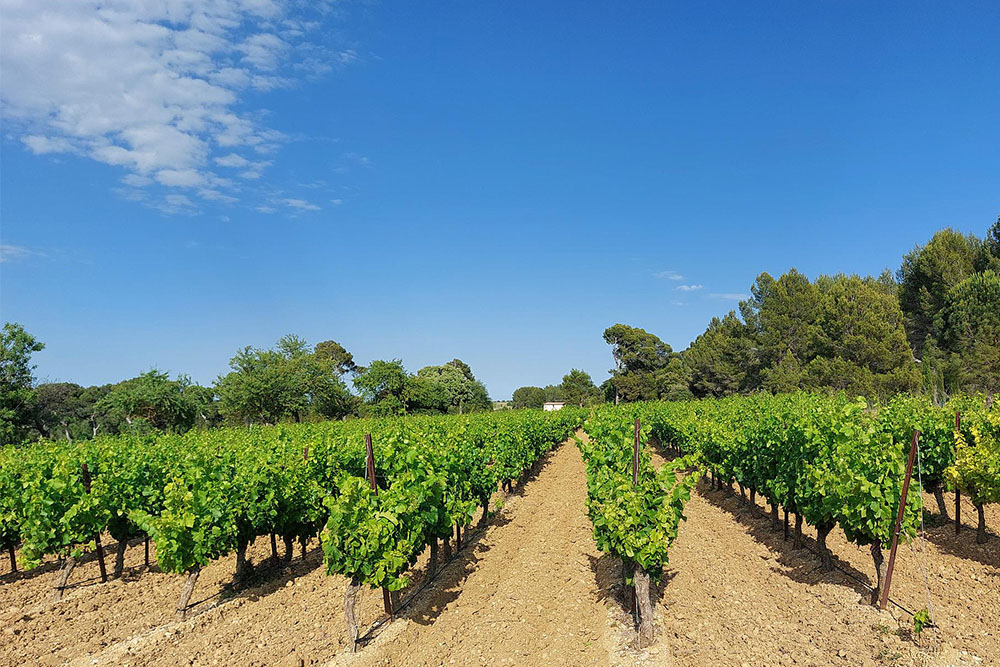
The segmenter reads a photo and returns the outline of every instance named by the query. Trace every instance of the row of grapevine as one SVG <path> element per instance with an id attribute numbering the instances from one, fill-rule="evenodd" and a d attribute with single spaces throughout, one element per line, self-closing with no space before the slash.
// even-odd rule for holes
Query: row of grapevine
<path id="1" fill-rule="evenodd" d="M 669 548 L 677 536 L 679 523 L 684 519 L 683 510 L 700 475 L 696 455 L 678 458 L 655 469 L 651 463 L 649 452 L 643 447 L 633 448 L 635 437 L 644 442 L 649 431 L 648 426 L 635 422 L 636 410 L 633 406 L 599 408 L 583 425 L 588 438 L 577 440 L 586 468 L 588 495 L 587 507 L 598 549 L 621 559 L 625 568 L 626 583 L 634 587 L 639 623 L 639 645 L 649 645 L 653 637 L 653 610 L 650 581 L 659 581 L 667 564 Z"/>
<path id="2" fill-rule="evenodd" d="M 973 404 L 960 422 L 960 427 L 956 433 L 956 444 L 953 463 L 944 471 L 948 485 L 957 491 L 968 495 L 978 512 L 977 543 L 984 543 L 987 539 L 984 505 L 991 503 L 1000 503 L 1000 409 L 980 410 Z"/>
<path id="3" fill-rule="evenodd" d="M 118 573 L 128 539 L 145 535 L 155 540 L 157 564 L 163 571 L 189 574 L 178 610 L 182 612 L 202 566 L 236 551 L 238 577 L 249 569 L 245 556 L 247 545 L 260 535 L 282 536 L 288 555 L 295 540 L 304 541 L 322 530 L 325 568 L 373 587 L 399 588 L 406 583 L 402 574 L 424 547 L 450 534 L 453 526 L 467 526 L 477 506 L 486 507 L 496 486 L 515 479 L 542 454 L 571 434 L 583 418 L 579 411 L 567 410 L 556 413 L 520 412 L 463 416 L 421 417 L 196 431 L 181 435 L 127 436 L 72 443 L 44 443 L 0 452 L 0 546 L 11 549 L 20 544 L 22 565 L 31 568 L 51 554 L 65 559 L 60 592 L 77 558 L 95 547 L 95 538 L 106 532 L 119 542 Z M 364 434 L 372 434 L 379 492 L 376 497 L 365 480 Z M 84 485 L 84 463 L 91 479 L 89 491 Z"/>
<path id="4" fill-rule="evenodd" d="M 482 507 L 484 520 L 489 499 L 499 486 L 517 479 L 539 458 L 570 435 L 581 424 L 582 412 L 568 408 L 554 413 L 520 412 L 460 423 L 459 429 L 432 431 L 446 422 L 401 420 L 380 435 L 384 441 L 375 460 L 377 488 L 358 474 L 347 472 L 336 481 L 336 491 L 324 500 L 330 517 L 322 537 L 326 570 L 350 578 L 344 605 L 351 639 L 357 640 L 358 631 L 353 612 L 357 591 L 363 586 L 398 591 L 408 583 L 406 572 L 428 545 L 431 552 L 429 571 L 436 567 L 438 540 L 445 540 L 470 523 L 478 505 Z"/>
<path id="5" fill-rule="evenodd" d="M 926 487 L 940 498 L 941 487 L 948 483 L 979 494 L 973 500 L 978 503 L 990 496 L 979 489 L 994 488 L 1000 481 L 996 465 L 996 438 L 987 444 L 985 438 L 976 439 L 977 452 L 956 458 L 956 440 L 962 437 L 954 428 L 954 405 L 942 410 L 919 398 L 898 397 L 879 410 L 861 399 L 800 393 L 780 396 L 758 395 L 696 402 L 647 405 L 654 434 L 662 442 L 683 452 L 697 453 L 715 478 L 750 490 L 751 497 L 760 492 L 770 504 L 774 523 L 778 523 L 778 506 L 795 515 L 795 540 L 799 545 L 803 520 L 816 528 L 824 568 L 834 567 L 825 537 L 838 524 L 849 541 L 870 548 L 876 571 L 873 603 L 878 599 L 888 566 L 881 551 L 891 545 L 904 481 L 906 457 L 915 430 L 920 430 L 921 473 Z M 899 539 L 912 539 L 921 520 L 922 494 L 911 493 L 903 510 Z M 965 423 L 976 433 L 983 432 L 972 424 L 995 423 L 996 412 L 973 408 L 974 400 L 964 405 L 972 411 Z M 958 471 L 967 459 L 986 481 L 972 473 L 963 477 Z M 993 448 L 992 459 L 978 450 Z M 992 468 L 982 466 L 986 460 L 993 460 Z"/>

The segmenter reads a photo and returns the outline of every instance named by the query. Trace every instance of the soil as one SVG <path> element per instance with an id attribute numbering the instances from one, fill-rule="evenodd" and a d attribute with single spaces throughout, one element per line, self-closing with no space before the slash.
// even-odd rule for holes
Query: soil
<path id="1" fill-rule="evenodd" d="M 344 578 L 324 575 L 317 541 L 312 541 L 304 561 L 297 546 L 290 564 L 273 563 L 268 538 L 259 539 L 249 550 L 257 571 L 243 587 L 234 587 L 235 556 L 218 560 L 202 570 L 186 620 L 175 621 L 175 607 L 185 578 L 144 567 L 141 540 L 128 549 L 124 579 L 100 584 L 95 558 L 87 557 L 75 568 L 62 602 L 51 602 L 59 572 L 55 561 L 29 573 L 8 574 L 6 557 L 0 560 L 0 665 L 430 665 L 752 665 L 1000 665 L 1000 539 L 992 533 L 987 544 L 975 545 L 975 509 L 966 502 L 962 514 L 966 528 L 956 538 L 952 524 L 928 514 L 927 539 L 899 549 L 890 597 L 911 612 L 927 606 L 926 574 L 936 627 L 913 637 L 911 616 L 895 607 L 880 613 L 869 605 L 867 587 L 875 572 L 868 550 L 851 546 L 836 529 L 828 541 L 840 570 L 821 572 L 818 557 L 772 530 L 761 499 L 755 507 L 702 483 L 690 502 L 658 594 L 658 636 L 655 646 L 638 650 L 621 580 L 621 562 L 597 552 L 587 514 L 584 469 L 578 450 L 570 442 L 554 451 L 511 495 L 486 529 L 465 535 L 462 549 L 426 587 L 422 577 L 426 556 L 418 562 L 395 621 L 373 627 L 383 616 L 381 591 L 362 590 L 357 611 L 364 639 L 354 654 L 343 619 Z M 1000 508 L 989 506 L 986 519 L 992 532 L 1000 529 Z M 106 538 L 108 567 L 112 567 L 114 542 Z M 806 529 L 808 547 L 815 549 L 814 530 Z M 929 495 L 925 506 L 937 507 Z"/>

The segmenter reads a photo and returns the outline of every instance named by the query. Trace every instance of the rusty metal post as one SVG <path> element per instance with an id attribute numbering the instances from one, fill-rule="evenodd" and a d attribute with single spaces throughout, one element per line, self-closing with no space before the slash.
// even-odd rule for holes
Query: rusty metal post
<path id="1" fill-rule="evenodd" d="M 887 603 L 893 571 L 902 519 L 904 515 L 913 466 L 921 433 L 918 429 L 914 432 L 903 485 L 890 551 L 885 580 L 880 593 L 879 608 L 884 609 Z"/>
<path id="2" fill-rule="evenodd" d="M 100 533 L 95 534 L 95 543 L 97 552 L 102 583 L 107 583 L 107 574 L 104 554 L 102 546 Z M 91 491 L 91 478 L 88 467 L 86 463 L 82 463 L 81 468 L 85 490 L 88 495 Z"/>
<path id="3" fill-rule="evenodd" d="M 955 534 L 959 536 L 961 529 L 961 491 L 956 487 L 955 492 Z M 960 433 L 961 423 L 961 413 L 956 410 L 955 417 L 955 426 L 956 434 Z"/>
<path id="4" fill-rule="evenodd" d="M 375 475 L 375 467 L 372 442 L 370 433 L 365 435 L 366 457 L 366 464 L 367 474 L 373 493 L 377 496 L 378 492 Z M 384 609 L 390 620 L 394 619 L 392 600 L 390 592 L 387 587 L 382 586 Z"/>

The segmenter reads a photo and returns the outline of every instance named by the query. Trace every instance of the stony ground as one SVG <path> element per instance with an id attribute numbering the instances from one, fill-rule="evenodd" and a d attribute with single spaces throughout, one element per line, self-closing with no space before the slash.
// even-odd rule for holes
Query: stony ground
<path id="1" fill-rule="evenodd" d="M 232 587 L 234 558 L 220 559 L 202 571 L 187 620 L 175 621 L 174 608 L 184 580 L 144 566 L 141 542 L 128 549 L 125 578 L 101 585 L 95 560 L 87 559 L 73 572 L 72 586 L 60 603 L 51 602 L 58 573 L 54 561 L 31 573 L 0 574 L 0 665 L 433 665 L 519 664 L 528 665 L 1000 665 L 1000 540 L 993 535 L 986 545 L 976 545 L 971 528 L 956 537 L 950 524 L 931 514 L 926 540 L 900 549 L 891 597 L 911 612 L 931 604 L 938 627 L 914 638 L 910 616 L 895 606 L 881 613 L 866 604 L 873 567 L 868 551 L 849 545 L 836 530 L 829 540 L 841 570 L 821 572 L 818 558 L 806 549 L 796 550 L 772 527 L 761 503 L 753 507 L 703 484 L 692 498 L 660 590 L 657 644 L 639 650 L 624 606 L 620 563 L 597 552 L 586 515 L 584 469 L 577 449 L 569 443 L 554 451 L 505 503 L 487 529 L 468 535 L 459 554 L 425 587 L 420 561 L 396 621 L 375 626 L 382 616 L 380 591 L 362 592 L 359 619 L 368 636 L 356 654 L 350 650 L 343 621 L 344 579 L 324 575 L 315 540 L 303 560 L 297 548 L 290 564 L 274 563 L 268 540 L 260 539 L 250 550 L 258 571 L 244 588 Z M 1000 525 L 1000 513 L 994 505 L 986 518 L 993 531 Z M 967 526 L 976 516 L 968 504 L 962 512 Z"/>

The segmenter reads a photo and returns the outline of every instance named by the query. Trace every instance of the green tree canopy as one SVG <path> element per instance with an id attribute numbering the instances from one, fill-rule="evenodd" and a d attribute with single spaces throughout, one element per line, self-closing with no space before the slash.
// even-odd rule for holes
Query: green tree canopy
<path id="1" fill-rule="evenodd" d="M 820 334 L 819 317 L 821 298 L 818 288 L 804 275 L 793 268 L 776 280 L 767 273 L 760 274 L 751 288 L 751 298 L 739 304 L 741 312 L 754 337 L 758 362 L 764 369 L 773 366 L 783 359 L 788 351 L 801 363 L 815 356 L 815 347 Z"/>
<path id="2" fill-rule="evenodd" d="M 683 360 L 691 374 L 691 391 L 697 397 L 724 396 L 756 389 L 757 361 L 753 334 L 732 310 L 723 318 L 713 318 L 707 330 L 697 338 L 683 354 Z"/>
<path id="3" fill-rule="evenodd" d="M 579 369 L 571 369 L 571 371 L 562 378 L 562 382 L 560 386 L 563 400 L 582 407 L 600 402 L 602 395 L 589 374 Z"/>
<path id="4" fill-rule="evenodd" d="M 153 369 L 132 379 L 124 381 L 112 387 L 111 391 L 98 402 L 96 410 L 107 415 L 114 420 L 123 421 L 133 428 L 142 428 L 146 425 L 165 431 L 183 431 L 189 429 L 194 423 L 197 408 L 193 394 L 185 391 L 191 382 L 184 376 L 171 381 L 167 373 Z"/>
<path id="5" fill-rule="evenodd" d="M 363 370 L 358 367 L 353 358 L 352 354 L 336 341 L 328 340 L 315 344 L 314 353 L 318 360 L 325 361 L 329 361 L 340 376 L 350 373 L 355 374 Z"/>
<path id="6" fill-rule="evenodd" d="M 453 411 L 460 414 L 476 410 L 484 410 L 492 407 L 484 386 L 475 379 L 470 368 L 458 359 L 441 366 L 428 366 L 418 370 L 417 377 L 436 385 L 444 399 L 444 405 L 445 411 Z"/>
<path id="7" fill-rule="evenodd" d="M 945 306 L 935 321 L 935 332 L 946 363 L 945 369 L 947 385 L 953 391 L 978 392 L 1000 392 L 1000 276 L 991 270 L 967 278 L 950 290 Z"/>
<path id="8" fill-rule="evenodd" d="M 303 339 L 289 334 L 279 340 L 274 350 L 264 350 L 247 347 L 239 351 L 230 361 L 231 372 L 219 378 L 216 383 L 216 391 L 220 399 L 219 408 L 222 414 L 231 420 L 272 424 L 288 417 L 300 422 L 304 416 L 311 413 L 328 418 L 336 418 L 352 413 L 356 403 L 341 379 L 343 369 L 352 367 L 353 362 L 337 352 L 335 345 L 323 344 L 318 354 Z"/>
<path id="9" fill-rule="evenodd" d="M 852 393 L 884 398 L 895 393 L 917 390 L 920 385 L 920 376 L 907 340 L 903 316 L 893 285 L 878 279 L 839 275 L 831 277 L 823 276 L 816 283 L 821 295 L 815 355 L 807 367 L 810 386 L 844 389 Z"/>
<path id="10" fill-rule="evenodd" d="M 365 400 L 367 414 L 374 416 L 398 415 L 406 413 L 406 394 L 408 375 L 400 359 L 390 361 L 380 360 L 373 361 L 367 368 L 354 379 L 354 385 Z M 417 387 L 422 393 L 427 387 Z"/>
<path id="11" fill-rule="evenodd" d="M 984 241 L 987 249 L 995 260 L 1000 261 L 1000 216 L 999 214 L 997 220 L 988 230 Z M 989 267 L 995 271 L 994 267 Z"/>
<path id="12" fill-rule="evenodd" d="M 935 316 L 944 308 L 950 290 L 958 284 L 978 271 L 988 268 L 989 258 L 982 241 L 973 235 L 966 235 L 949 228 L 937 232 L 926 245 L 916 247 L 904 257 L 897 275 L 900 282 L 899 300 L 906 320 L 906 328 L 910 344 L 915 355 L 922 359 L 927 339 L 933 332 Z"/>
<path id="13" fill-rule="evenodd" d="M 657 399 L 660 395 L 661 388 L 673 386 L 678 379 L 676 372 L 667 370 L 669 362 L 674 356 L 672 348 L 656 336 L 642 329 L 620 324 L 615 324 L 604 331 L 604 339 L 611 347 L 616 366 L 611 372 L 617 400 L 631 401 Z M 675 365 L 676 370 L 682 369 Z"/>
<path id="14" fill-rule="evenodd" d="M 515 409 L 532 408 L 540 409 L 547 400 L 544 388 L 533 386 L 525 386 L 517 389 L 513 392 L 512 401 L 512 406 Z"/>
<path id="15" fill-rule="evenodd" d="M 18 323 L 5 323 L 0 334 L 0 445 L 9 444 L 18 444 L 22 442 L 35 422 L 37 395 L 34 385 L 33 371 L 35 367 L 31 362 L 32 354 L 44 349 L 44 344 L 38 341 Z"/>

